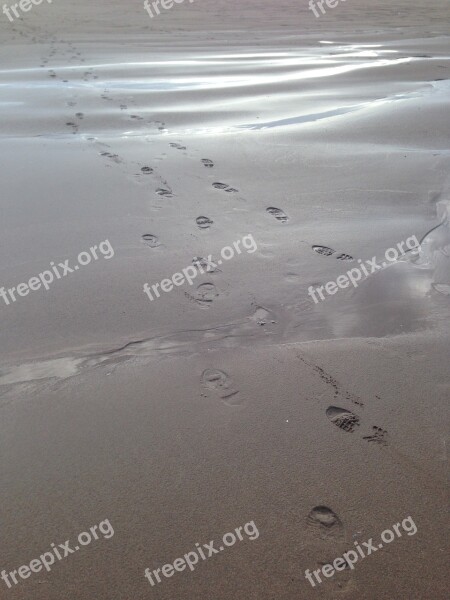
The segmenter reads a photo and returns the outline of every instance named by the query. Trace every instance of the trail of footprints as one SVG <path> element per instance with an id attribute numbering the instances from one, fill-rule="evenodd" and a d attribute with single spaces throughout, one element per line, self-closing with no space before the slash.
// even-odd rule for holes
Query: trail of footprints
<path id="1" fill-rule="evenodd" d="M 203 395 L 215 397 L 229 407 L 235 407 L 243 404 L 240 394 L 233 381 L 226 372 L 218 369 L 204 369 L 200 378 Z M 306 527 L 314 535 L 323 540 L 338 540 L 344 538 L 344 527 L 342 521 L 332 509 L 323 505 L 313 507 L 306 517 Z M 361 427 L 361 418 L 353 411 L 339 406 L 331 405 L 326 409 L 325 413 L 330 422 L 346 434 L 354 433 Z M 208 309 L 219 294 L 214 283 L 206 282 L 197 287 L 195 295 L 185 294 L 202 309 Z M 370 432 L 362 438 L 370 443 L 384 446 L 388 445 L 388 433 L 378 426 L 373 426 Z M 325 257 L 334 256 L 337 260 L 354 261 L 353 257 L 345 253 L 339 253 L 327 246 L 313 245 L 312 250 Z M 343 394 L 338 382 L 320 367 L 314 365 L 314 369 L 324 381 L 333 388 L 335 397 Z M 281 224 L 287 223 L 290 219 L 281 208 L 270 206 L 265 211 Z M 142 234 L 142 242 L 152 250 L 162 245 L 157 235 L 150 233 Z M 72 120 L 66 121 L 66 126 L 70 128 L 73 134 L 78 133 L 80 124 L 84 117 L 83 112 L 77 112 Z M 155 191 L 157 195 L 166 198 L 173 198 L 173 191 L 166 181 L 162 181 Z M 100 153 L 101 157 L 119 165 L 125 161 L 116 153 L 102 149 Z M 221 272 L 217 267 L 211 268 L 205 258 L 195 256 L 192 262 L 201 266 L 210 273 Z M 213 182 L 212 188 L 234 195 L 238 190 L 228 184 L 220 182 Z M 197 228 L 208 229 L 213 225 L 213 221 L 204 215 L 196 218 Z M 147 165 L 141 166 L 137 176 L 146 178 L 154 174 L 154 169 Z M 360 399 L 348 392 L 344 392 L 345 398 L 356 405 L 364 406 Z M 81 63 L 85 61 L 70 43 L 69 50 L 72 54 L 71 59 Z M 98 78 L 91 68 L 84 73 L 84 81 Z M 212 169 L 215 165 L 211 159 L 204 158 L 200 161 L 205 168 Z M 49 56 L 41 60 L 41 67 L 45 67 L 56 51 L 53 46 Z M 187 147 L 177 143 L 170 143 L 170 147 L 183 152 Z M 140 115 L 130 114 L 129 119 L 138 122 L 144 120 Z M 101 96 L 104 101 L 113 102 L 106 89 Z M 57 79 L 57 73 L 52 68 L 48 72 L 51 79 Z M 128 104 L 122 103 L 119 110 L 128 110 Z M 73 100 L 66 103 L 71 107 L 75 107 L 77 103 Z M 163 130 L 166 126 L 162 123 L 158 123 L 158 129 Z"/>

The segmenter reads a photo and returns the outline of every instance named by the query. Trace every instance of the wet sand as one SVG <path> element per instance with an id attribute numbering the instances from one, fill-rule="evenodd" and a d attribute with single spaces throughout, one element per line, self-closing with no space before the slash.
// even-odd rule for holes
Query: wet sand
<path id="1" fill-rule="evenodd" d="M 111 0 L 94 5 L 63 1 L 35 6 L 18 22 L 0 21 L 3 57 L 0 67 L 2 152 L 0 285 L 9 289 L 68 259 L 72 267 L 80 253 L 108 239 L 112 251 L 42 288 L 0 306 L 2 321 L 0 384 L 0 484 L 3 521 L 0 570 L 10 572 L 106 518 L 115 534 L 8 588 L 0 579 L 1 598 L 72 599 L 112 598 L 318 598 L 379 599 L 445 598 L 445 522 L 449 379 L 448 375 L 450 270 L 448 109 L 449 85 L 448 3 L 435 1 L 422 8 L 407 3 L 346 1 L 316 20 L 305 2 L 185 2 L 150 20 L 139 2 L 133 8 Z M 152 588 L 143 571 L 156 569 L 251 520 L 258 526 L 259 539 L 245 540 Z M 313 588 L 305 578 L 305 569 L 315 570 L 411 515 L 418 533 L 406 535 Z M 307 289 L 324 285 L 414 235 L 422 248 L 315 305 Z M 242 253 L 151 302 L 142 289 L 190 266 L 195 257 L 219 257 L 222 248 L 251 234 L 258 250 Z"/>

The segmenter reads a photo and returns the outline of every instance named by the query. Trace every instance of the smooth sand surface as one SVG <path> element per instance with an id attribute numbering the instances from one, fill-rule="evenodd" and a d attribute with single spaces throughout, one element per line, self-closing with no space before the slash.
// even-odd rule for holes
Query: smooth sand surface
<path id="1" fill-rule="evenodd" d="M 448 444 L 450 247 L 449 104 L 449 3 L 437 0 L 415 7 L 405 0 L 345 0 L 316 20 L 305 0 L 266 1 L 187 0 L 151 20 L 140 2 L 56 0 L 36 6 L 12 23 L 0 12 L 1 64 L 0 287 L 11 288 L 66 260 L 73 266 L 79 254 L 107 239 L 113 251 L 40 289 L 6 303 L 1 297 L 0 440 L 1 571 L 12 572 L 60 544 L 108 518 L 115 531 L 111 539 L 100 539 L 9 588 L 0 579 L 0 598 L 48 600 L 200 599 L 447 599 L 446 563 Z M 144 576 L 196 548 L 254 520 L 260 537 L 245 540 L 152 587 Z M 313 588 L 304 576 L 343 554 L 411 516 L 418 532 L 398 539 Z M 393 265 L 315 304 L 307 290 L 335 280 L 349 270 L 414 236 L 421 244 L 420 252 L 408 252 Z M 257 246 L 151 302 L 142 289 L 190 266 L 194 257 L 220 257 L 221 249 L 250 234 Z M 198 227 L 199 216 L 212 221 L 208 228 Z"/>

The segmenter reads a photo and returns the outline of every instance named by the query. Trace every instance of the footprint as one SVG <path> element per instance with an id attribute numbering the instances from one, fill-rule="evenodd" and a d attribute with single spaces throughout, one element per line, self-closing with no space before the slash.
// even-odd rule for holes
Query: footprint
<path id="1" fill-rule="evenodd" d="M 158 188 L 157 190 L 156 188 L 156 193 L 161 196 L 170 198 L 173 197 L 171 190 L 166 189 L 162 188 Z"/>
<path id="2" fill-rule="evenodd" d="M 210 168 L 212 168 L 214 165 L 213 161 L 209 159 L 202 159 L 201 161 L 205 167 Z"/>
<path id="3" fill-rule="evenodd" d="M 142 239 L 146 245 L 152 248 L 158 247 L 160 244 L 159 239 L 156 235 L 150 234 L 144 234 L 143 236 L 142 234 Z"/>
<path id="4" fill-rule="evenodd" d="M 170 143 L 170 146 L 177 149 L 182 150 L 186 150 L 186 147 L 181 145 L 177 143 Z"/>
<path id="5" fill-rule="evenodd" d="M 145 174 L 149 174 L 153 173 L 153 169 L 150 167 L 146 166 L 141 168 L 141 172 Z"/>
<path id="6" fill-rule="evenodd" d="M 197 288 L 197 293 L 196 297 L 192 297 L 195 301 L 201 308 L 205 309 L 209 309 L 214 299 L 219 295 L 216 286 L 212 283 L 202 283 Z"/>
<path id="7" fill-rule="evenodd" d="M 218 182 L 216 182 L 212 184 L 215 189 L 219 189 L 227 192 L 228 193 L 237 193 L 238 191 L 237 189 L 233 188 L 227 184 L 222 183 Z"/>
<path id="8" fill-rule="evenodd" d="M 82 120 L 84 118 L 84 114 L 81 112 L 77 112 L 75 116 L 79 119 Z"/>
<path id="9" fill-rule="evenodd" d="M 334 406 L 330 406 L 326 411 L 327 417 L 338 427 L 343 430 L 347 432 L 353 432 L 356 426 L 360 426 L 360 421 L 359 417 L 350 411 Z"/>
<path id="10" fill-rule="evenodd" d="M 336 257 L 336 259 L 344 261 L 354 261 L 355 259 L 351 256 L 347 254 L 343 253 Z"/>
<path id="11" fill-rule="evenodd" d="M 363 439 L 370 441 L 368 442 L 373 442 L 380 445 L 387 446 L 388 444 L 388 435 L 387 431 L 377 426 L 372 426 L 372 435 L 368 436 L 364 436 Z"/>
<path id="12" fill-rule="evenodd" d="M 279 221 L 283 223 L 287 222 L 288 221 L 288 217 L 284 212 L 284 211 L 278 208 L 274 207 L 269 207 L 266 209 L 266 213 L 267 212 L 273 216 Z"/>
<path id="13" fill-rule="evenodd" d="M 213 223 L 214 222 L 207 217 L 203 216 L 199 216 L 196 220 L 197 226 L 201 229 L 206 229 L 210 227 Z"/>
<path id="14" fill-rule="evenodd" d="M 66 126 L 71 127 L 73 129 L 72 133 L 75 134 L 77 133 L 78 129 L 78 125 L 72 122 L 66 122 Z"/>
<path id="15" fill-rule="evenodd" d="M 324 256 L 330 256 L 336 252 L 336 251 L 328 247 L 315 245 L 311 248 L 316 252 Z"/>
<path id="16" fill-rule="evenodd" d="M 105 151 L 104 151 L 99 154 L 102 156 L 104 156 L 110 159 L 114 162 L 118 164 L 119 164 L 124 161 L 118 156 L 120 155 L 115 154 Z"/>
<path id="17" fill-rule="evenodd" d="M 218 395 L 220 399 L 224 401 L 227 404 L 233 406 L 242 404 L 242 401 L 238 398 L 239 390 L 234 389 L 233 383 L 228 374 L 223 371 L 216 369 L 205 369 L 201 376 L 201 382 L 203 387 L 209 391 Z"/>
<path id="18" fill-rule="evenodd" d="M 337 515 L 329 508 L 325 506 L 316 506 L 311 511 L 307 517 L 307 525 L 311 530 L 318 534 L 321 539 L 334 538 L 338 538 L 343 537 L 343 524 Z"/>
<path id="19" fill-rule="evenodd" d="M 136 120 L 143 120 L 143 117 L 136 115 L 130 115 L 130 118 Z"/>

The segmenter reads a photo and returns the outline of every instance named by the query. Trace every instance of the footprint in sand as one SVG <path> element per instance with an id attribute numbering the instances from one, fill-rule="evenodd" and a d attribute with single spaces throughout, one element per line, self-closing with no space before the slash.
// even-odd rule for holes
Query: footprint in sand
<path id="1" fill-rule="evenodd" d="M 353 432 L 356 427 L 360 426 L 360 417 L 349 410 L 334 406 L 330 406 L 326 411 L 327 416 L 331 422 L 344 431 L 349 432 Z M 377 426 L 373 426 L 371 435 L 363 436 L 365 440 L 384 446 L 388 446 L 388 435 L 387 431 Z"/>
<path id="2" fill-rule="evenodd" d="M 144 174 L 149 174 L 153 173 L 153 168 L 146 166 L 141 168 L 141 172 Z"/>
<path id="3" fill-rule="evenodd" d="M 284 212 L 284 211 L 278 208 L 274 207 L 269 207 L 266 209 L 266 213 L 267 212 L 273 216 L 279 221 L 283 223 L 287 222 L 288 221 L 288 217 Z"/>
<path id="4" fill-rule="evenodd" d="M 239 390 L 235 389 L 232 381 L 228 374 L 223 371 L 216 369 L 206 369 L 201 376 L 201 381 L 202 385 L 207 391 L 211 392 L 217 396 L 227 404 L 233 406 L 243 404 L 239 397 Z"/>
<path id="5" fill-rule="evenodd" d="M 321 255 L 326 256 L 330 256 L 336 252 L 336 251 L 328 247 L 315 245 L 311 247 L 315 252 Z"/>
<path id="6" fill-rule="evenodd" d="M 76 117 L 81 120 L 84 118 L 84 114 L 81 112 L 79 112 L 75 114 Z"/>
<path id="7" fill-rule="evenodd" d="M 344 529 L 341 521 L 337 515 L 328 507 L 320 505 L 313 508 L 310 512 L 306 519 L 306 521 L 308 528 L 322 539 L 337 538 L 342 538 Z"/>
<path id="8" fill-rule="evenodd" d="M 202 159 L 201 161 L 205 167 L 209 168 L 213 168 L 214 166 L 214 164 L 212 160 L 208 159 Z"/>
<path id="9" fill-rule="evenodd" d="M 213 223 L 213 221 L 207 217 L 205 216 L 200 216 L 196 218 L 196 220 L 197 226 L 201 229 L 206 229 L 210 227 Z"/>
<path id="10" fill-rule="evenodd" d="M 213 283 L 203 283 L 198 286 L 196 292 L 196 296 L 192 296 L 187 293 L 186 294 L 189 298 L 196 302 L 202 309 L 209 309 L 211 306 L 213 301 L 219 294 L 216 287 Z"/>
<path id="11" fill-rule="evenodd" d="M 311 247 L 315 252 L 323 256 L 330 256 L 336 253 L 334 249 L 324 246 L 315 245 Z M 341 253 L 334 257 L 338 260 L 347 261 L 354 261 L 354 258 L 352 256 L 345 253 Z"/>
<path id="12" fill-rule="evenodd" d="M 224 191 L 228 193 L 237 193 L 238 191 L 237 189 L 233 188 L 227 184 L 218 182 L 216 182 L 212 184 L 215 189 L 219 189 Z"/>
<path id="13" fill-rule="evenodd" d="M 117 164 L 119 164 L 123 162 L 119 155 L 115 154 L 105 151 L 101 152 L 100 151 L 100 155 L 108 158 Z"/>
<path id="14" fill-rule="evenodd" d="M 360 421 L 359 417 L 350 411 L 334 406 L 330 406 L 326 411 L 327 417 L 338 427 L 343 430 L 347 432 L 353 432 L 356 426 L 360 426 Z"/>
<path id="15" fill-rule="evenodd" d="M 148 246 L 152 248 L 157 248 L 160 244 L 159 239 L 156 235 L 150 234 L 143 234 L 142 237 L 143 242 Z"/>
<path id="16" fill-rule="evenodd" d="M 339 254 L 336 258 L 337 260 L 348 261 L 354 261 L 355 259 L 351 256 L 347 254 L 343 253 L 341 254 Z"/>
<path id="17" fill-rule="evenodd" d="M 173 195 L 172 191 L 167 189 L 161 188 L 157 188 L 156 191 L 157 194 L 163 197 L 171 198 Z"/>
<path id="18" fill-rule="evenodd" d="M 182 150 L 186 150 L 186 146 L 183 146 L 177 143 L 170 143 L 170 146 L 177 149 Z"/>
<path id="19" fill-rule="evenodd" d="M 362 438 L 368 440 L 368 442 L 372 442 L 380 445 L 387 446 L 388 444 L 388 435 L 387 431 L 377 426 L 372 426 L 372 435 L 366 436 Z"/>
<path id="20" fill-rule="evenodd" d="M 76 134 L 78 131 L 78 125 L 72 122 L 66 122 L 66 126 L 71 127 L 73 131 L 71 132 L 74 134 Z"/>

